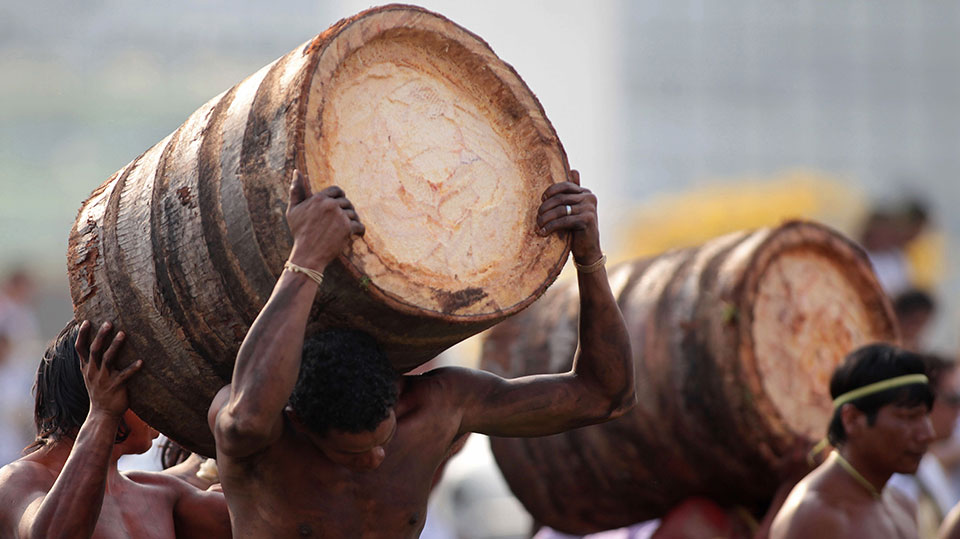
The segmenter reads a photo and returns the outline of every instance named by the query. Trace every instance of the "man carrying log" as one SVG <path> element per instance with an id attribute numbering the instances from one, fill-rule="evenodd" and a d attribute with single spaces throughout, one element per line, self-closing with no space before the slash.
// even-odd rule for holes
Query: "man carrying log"
<path id="1" fill-rule="evenodd" d="M 495 436 L 542 436 L 614 418 L 629 410 L 635 401 L 632 360 L 627 330 L 608 283 L 600 248 L 595 195 L 571 181 L 554 184 L 544 192 L 536 223 L 539 235 L 570 232 L 580 291 L 580 346 L 572 372 L 507 380 L 480 370 L 444 367 L 418 376 L 397 376 L 370 338 L 355 332 L 328 332 L 304 341 L 305 329 L 322 270 L 341 253 L 351 236 L 365 231 L 352 205 L 337 186 L 307 196 L 302 176 L 295 172 L 286 217 L 295 241 L 285 269 L 241 346 L 232 379 L 214 398 L 208 417 L 216 438 L 218 466 L 236 537 L 417 537 L 424 523 L 427 500 L 435 472 L 459 439 L 473 431 Z"/>
<path id="2" fill-rule="evenodd" d="M 222 493 L 200 490 L 173 476 L 154 472 L 118 472 L 117 462 L 121 455 L 142 453 L 149 450 L 157 433 L 128 409 L 127 380 L 141 368 L 142 359 L 121 370 L 116 370 L 114 363 L 124 339 L 123 331 L 113 336 L 110 323 L 103 324 L 91 344 L 91 324 L 85 321 L 79 326 L 71 321 L 45 353 L 37 374 L 35 418 L 38 434 L 31 453 L 0 469 L 0 537 L 16 537 L 21 539 L 66 537 L 127 538 L 211 538 L 230 537 L 228 512 Z"/>
<path id="3" fill-rule="evenodd" d="M 829 386 L 835 410 L 828 432 L 828 440 L 836 448 L 827 460 L 794 487 L 773 522 L 770 535 L 771 539 L 816 538 L 872 539 L 918 537 L 915 510 L 899 490 L 883 488 L 893 473 L 914 473 L 933 438 L 933 430 L 928 416 L 934 400 L 934 394 L 928 383 L 922 359 L 916 354 L 884 344 L 875 344 L 853 351 L 834 372 Z"/>

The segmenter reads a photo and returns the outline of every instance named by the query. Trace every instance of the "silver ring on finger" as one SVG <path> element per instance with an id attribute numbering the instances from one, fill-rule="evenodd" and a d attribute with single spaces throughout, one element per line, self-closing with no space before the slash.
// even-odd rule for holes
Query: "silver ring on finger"
<path id="1" fill-rule="evenodd" d="M 572 212 L 572 209 L 570 205 L 565 205 L 566 216 L 570 216 Z"/>

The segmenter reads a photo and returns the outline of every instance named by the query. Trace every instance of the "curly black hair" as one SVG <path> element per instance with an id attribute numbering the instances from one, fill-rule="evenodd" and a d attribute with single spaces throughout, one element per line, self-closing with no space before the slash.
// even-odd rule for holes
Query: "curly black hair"
<path id="1" fill-rule="evenodd" d="M 75 320 L 71 320 L 47 348 L 40 362 L 34 386 L 35 402 L 34 418 L 37 434 L 34 442 L 26 448 L 25 452 L 34 450 L 50 442 L 66 437 L 73 438 L 82 425 L 89 411 L 89 397 L 80 366 L 80 360 L 75 348 L 79 325 Z M 115 443 L 123 442 L 129 435 L 128 428 L 122 418 Z"/>
<path id="2" fill-rule="evenodd" d="M 915 374 L 925 374 L 927 370 L 922 356 L 887 344 L 878 343 L 861 347 L 848 354 L 840 365 L 835 369 L 830 382 L 830 394 L 834 399 L 847 392 L 880 381 L 904 375 Z M 866 415 L 869 426 L 873 425 L 880 408 L 889 404 L 896 406 L 910 407 L 922 404 L 931 410 L 935 396 L 931 384 L 910 384 L 869 394 L 853 400 L 849 402 Z M 828 428 L 828 439 L 835 448 L 847 441 L 847 434 L 843 426 L 840 407 L 834 413 Z"/>
<path id="3" fill-rule="evenodd" d="M 320 436 L 332 429 L 355 433 L 374 430 L 386 418 L 397 401 L 396 372 L 371 336 L 361 331 L 341 329 L 324 331 L 305 340 L 298 380 L 290 399 L 290 405 L 303 424 Z"/>

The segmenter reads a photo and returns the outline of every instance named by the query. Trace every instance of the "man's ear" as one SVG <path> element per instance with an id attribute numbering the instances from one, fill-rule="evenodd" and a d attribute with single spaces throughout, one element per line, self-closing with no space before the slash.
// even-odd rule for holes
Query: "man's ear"
<path id="1" fill-rule="evenodd" d="M 857 433 L 867 427 L 866 414 L 861 411 L 850 403 L 842 404 L 841 411 L 841 420 L 848 437 L 852 434 Z"/>

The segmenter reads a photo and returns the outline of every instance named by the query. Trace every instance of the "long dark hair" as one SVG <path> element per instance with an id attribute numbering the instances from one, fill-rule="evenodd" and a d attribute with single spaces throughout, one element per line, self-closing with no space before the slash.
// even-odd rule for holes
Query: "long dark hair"
<path id="1" fill-rule="evenodd" d="M 80 325 L 72 319 L 47 348 L 40 362 L 34 386 L 35 404 L 34 417 L 37 433 L 34 442 L 23 451 L 28 453 L 62 437 L 74 438 L 82 425 L 89 411 L 89 397 L 80 366 L 80 360 L 75 347 Z M 116 442 L 122 442 L 129 434 L 127 425 L 121 420 Z"/>

